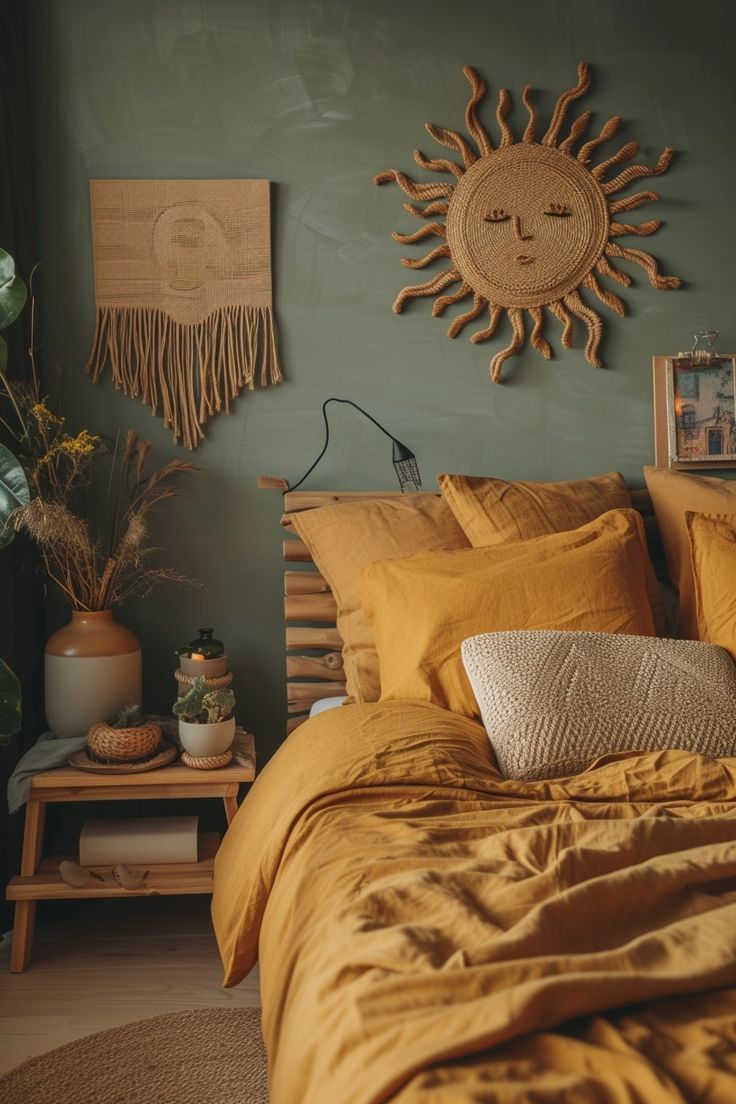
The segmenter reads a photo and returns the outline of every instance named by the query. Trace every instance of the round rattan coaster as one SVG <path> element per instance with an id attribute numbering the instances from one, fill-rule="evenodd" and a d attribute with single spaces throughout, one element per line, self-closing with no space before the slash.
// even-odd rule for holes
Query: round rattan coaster
<path id="1" fill-rule="evenodd" d="M 190 768 L 206 770 L 226 766 L 232 761 L 232 752 L 229 750 L 218 756 L 196 757 L 189 755 L 186 751 L 182 751 L 181 756 L 182 762 Z"/>
<path id="2" fill-rule="evenodd" d="M 71 766 L 90 772 L 104 774 L 119 774 L 140 773 L 156 769 L 165 765 L 176 759 L 179 750 L 174 745 L 162 740 L 156 752 L 144 759 L 119 763 L 98 759 L 87 748 L 71 753 L 68 761 Z"/>

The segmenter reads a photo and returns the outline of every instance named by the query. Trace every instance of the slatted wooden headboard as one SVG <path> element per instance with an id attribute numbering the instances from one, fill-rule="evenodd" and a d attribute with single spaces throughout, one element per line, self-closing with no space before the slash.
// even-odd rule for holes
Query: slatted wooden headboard
<path id="1" fill-rule="evenodd" d="M 346 690 L 341 650 L 342 641 L 335 625 L 336 605 L 328 584 L 315 568 L 310 553 L 302 541 L 288 533 L 283 543 L 283 554 L 286 565 L 285 577 L 286 669 L 288 713 L 287 732 L 291 731 L 307 719 L 311 705 L 321 698 L 345 694 Z M 371 498 L 394 498 L 402 492 L 305 492 L 297 491 L 284 494 L 284 506 L 286 514 L 322 506 Z M 647 490 L 636 490 L 632 492 L 632 505 L 642 514 L 655 566 L 662 561 L 655 516 Z"/>

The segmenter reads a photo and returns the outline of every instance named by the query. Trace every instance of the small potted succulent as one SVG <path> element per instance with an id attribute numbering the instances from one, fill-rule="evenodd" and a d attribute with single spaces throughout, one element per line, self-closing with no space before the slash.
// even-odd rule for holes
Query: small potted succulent
<path id="1" fill-rule="evenodd" d="M 126 706 L 120 711 L 115 722 L 111 723 L 100 722 L 92 725 L 87 734 L 87 745 L 94 758 L 103 761 L 122 762 L 135 761 L 149 757 L 158 749 L 161 738 L 161 726 L 145 719 L 139 706 L 133 703 Z"/>
<path id="2" fill-rule="evenodd" d="M 208 689 L 205 678 L 201 676 L 196 678 L 187 693 L 179 698 L 173 707 L 173 713 L 179 720 L 179 737 L 184 750 L 194 758 L 220 755 L 229 749 L 235 736 L 235 720 L 234 716 L 235 696 L 231 689 Z"/>

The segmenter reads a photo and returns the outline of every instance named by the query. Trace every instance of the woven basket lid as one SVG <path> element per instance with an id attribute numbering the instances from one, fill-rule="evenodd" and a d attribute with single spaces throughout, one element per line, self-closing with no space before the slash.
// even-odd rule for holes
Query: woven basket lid
<path id="1" fill-rule="evenodd" d="M 579 285 L 602 255 L 608 236 L 610 218 L 604 193 L 594 177 L 575 158 L 552 147 L 536 144 L 520 144 L 497 149 L 474 163 L 459 181 L 451 198 L 447 219 L 447 238 L 453 262 L 471 288 L 496 306 L 523 308 L 554 302 Z"/>

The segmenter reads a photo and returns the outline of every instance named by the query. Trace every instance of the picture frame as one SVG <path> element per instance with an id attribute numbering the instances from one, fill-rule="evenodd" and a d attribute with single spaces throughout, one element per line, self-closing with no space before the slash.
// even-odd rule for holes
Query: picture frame
<path id="1" fill-rule="evenodd" d="M 736 354 L 716 354 L 706 357 L 681 354 L 654 356 L 653 361 L 655 451 L 655 465 L 682 470 L 712 468 L 719 469 L 736 468 Z"/>

